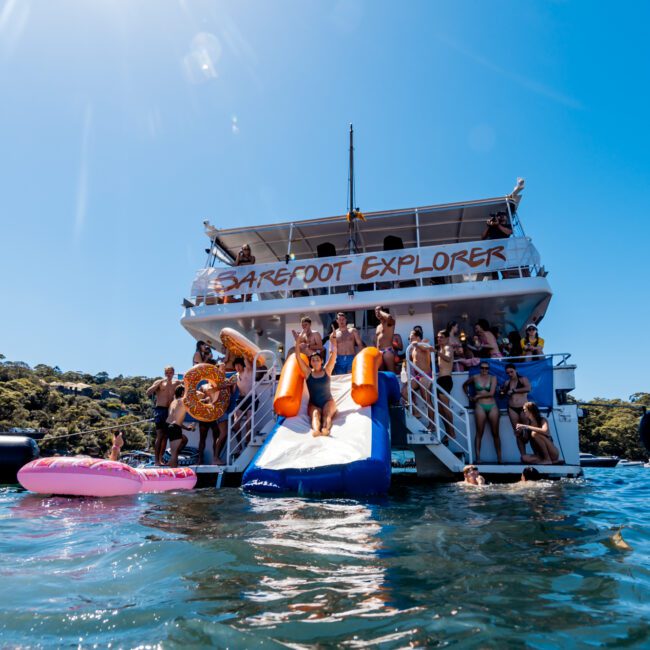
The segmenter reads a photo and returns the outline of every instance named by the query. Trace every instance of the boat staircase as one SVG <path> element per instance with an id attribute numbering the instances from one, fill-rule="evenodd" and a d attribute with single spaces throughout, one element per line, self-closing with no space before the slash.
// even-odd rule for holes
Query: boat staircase
<path id="1" fill-rule="evenodd" d="M 413 362 L 411 356 L 413 344 L 407 347 L 405 363 L 407 403 L 405 410 L 405 422 L 407 430 L 407 442 L 415 453 L 418 475 L 448 478 L 462 472 L 464 465 L 473 463 L 474 459 L 470 420 L 467 409 L 452 395 L 436 384 L 435 369 L 432 369 L 432 378 L 423 376 L 422 372 Z"/>
<path id="2" fill-rule="evenodd" d="M 244 409 L 237 407 L 228 415 L 228 436 L 222 458 L 226 464 L 198 465 L 194 467 L 197 474 L 216 475 L 216 487 L 221 488 L 227 474 L 241 475 L 252 460 L 275 424 L 275 416 L 273 405 L 277 381 L 276 355 L 271 351 L 262 350 L 253 358 L 253 367 L 258 368 L 255 372 L 250 392 L 239 402 L 246 405 Z M 259 368 L 261 362 L 263 362 L 263 368 Z"/>

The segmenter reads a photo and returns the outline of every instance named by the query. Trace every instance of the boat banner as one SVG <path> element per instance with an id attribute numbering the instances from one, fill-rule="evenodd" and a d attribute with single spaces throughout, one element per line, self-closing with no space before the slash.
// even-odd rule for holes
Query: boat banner
<path id="1" fill-rule="evenodd" d="M 351 255 L 234 267 L 201 269 L 195 277 L 192 287 L 192 296 L 218 295 L 223 296 L 291 290 L 306 290 L 325 287 L 395 281 L 403 281 L 440 276 L 461 275 L 473 275 L 511 268 L 527 267 L 540 264 L 539 254 L 531 242 L 525 237 L 504 239 L 415 248 Z"/>
<path id="2" fill-rule="evenodd" d="M 553 408 L 553 369 L 552 356 L 534 361 L 524 361 L 516 363 L 518 375 L 528 378 L 531 388 L 527 399 L 534 401 L 541 408 Z M 501 360 L 496 358 L 482 360 L 487 362 L 490 367 L 490 374 L 496 376 L 498 386 L 503 386 L 509 379 L 505 367 L 511 360 Z M 508 399 L 498 392 L 495 396 L 500 409 L 507 409 Z M 470 377 L 479 373 L 479 368 L 472 368 L 469 372 Z"/>

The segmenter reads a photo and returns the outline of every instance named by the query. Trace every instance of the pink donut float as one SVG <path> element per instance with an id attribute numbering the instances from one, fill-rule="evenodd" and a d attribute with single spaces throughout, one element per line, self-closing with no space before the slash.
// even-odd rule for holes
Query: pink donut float
<path id="1" fill-rule="evenodd" d="M 19 470 L 17 477 L 20 484 L 30 491 L 43 494 L 103 497 L 138 494 L 142 487 L 142 477 L 136 470 L 121 462 L 83 457 L 48 457 L 34 460 L 28 463 Z"/>
<path id="2" fill-rule="evenodd" d="M 172 468 L 160 467 L 146 468 L 136 470 L 140 475 L 142 480 L 141 489 L 142 492 L 159 492 L 180 489 L 193 489 L 197 481 L 197 477 L 195 473 L 192 469 L 185 467 Z"/>

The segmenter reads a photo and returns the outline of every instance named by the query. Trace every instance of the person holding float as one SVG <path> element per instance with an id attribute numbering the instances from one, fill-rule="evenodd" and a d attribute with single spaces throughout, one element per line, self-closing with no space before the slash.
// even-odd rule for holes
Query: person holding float
<path id="1" fill-rule="evenodd" d="M 305 378 L 309 394 L 308 414 L 311 422 L 311 432 L 314 437 L 321 436 L 329 436 L 332 422 L 337 410 L 335 401 L 332 396 L 330 385 L 330 378 L 336 362 L 337 354 L 337 339 L 334 331 L 329 337 L 330 345 L 330 353 L 327 363 L 323 365 L 322 352 L 314 352 L 309 356 L 309 366 L 298 352 L 295 356 L 301 371 Z"/>

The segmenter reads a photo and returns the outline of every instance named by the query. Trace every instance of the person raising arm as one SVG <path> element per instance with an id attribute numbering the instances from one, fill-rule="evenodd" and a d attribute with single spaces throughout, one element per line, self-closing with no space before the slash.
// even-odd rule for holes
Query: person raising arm
<path id="1" fill-rule="evenodd" d="M 329 436 L 333 417 L 337 414 L 336 404 L 331 393 L 331 375 L 336 362 L 337 352 L 336 335 L 333 331 L 329 338 L 330 344 L 330 354 L 327 362 L 324 366 L 321 352 L 314 352 L 309 358 L 309 366 L 305 363 L 298 350 L 295 355 L 301 371 L 306 380 L 309 395 L 308 412 L 311 424 L 311 432 L 313 436 Z"/>

